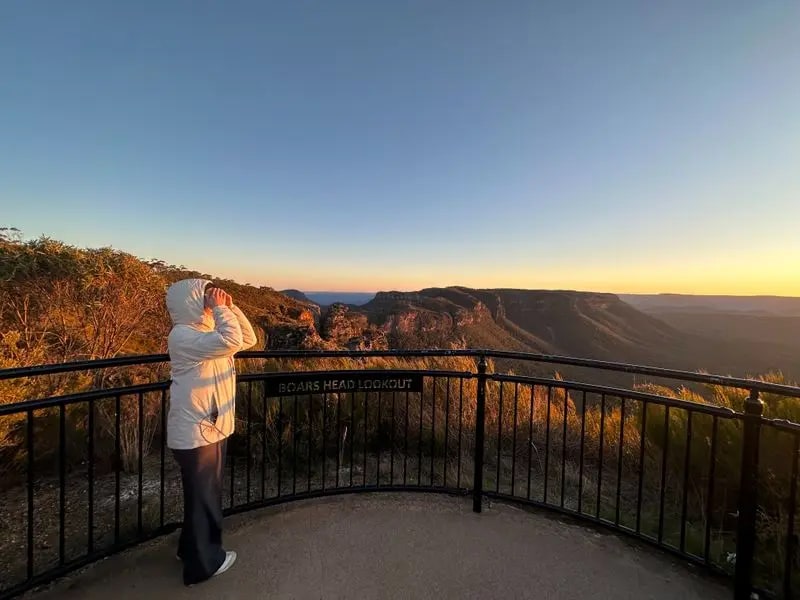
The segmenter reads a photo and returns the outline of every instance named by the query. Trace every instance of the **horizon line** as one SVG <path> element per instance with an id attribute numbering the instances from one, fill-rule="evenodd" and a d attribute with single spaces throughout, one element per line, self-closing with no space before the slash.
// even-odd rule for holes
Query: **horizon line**
<path id="1" fill-rule="evenodd" d="M 457 288 L 469 290 L 485 290 L 489 291 L 498 290 L 535 291 L 550 292 L 564 292 L 606 294 L 621 296 L 682 296 L 702 298 L 738 298 L 765 299 L 769 298 L 778 299 L 796 299 L 800 300 L 799 296 L 764 293 L 756 294 L 712 293 L 664 292 L 626 292 L 604 291 L 589 289 L 550 288 L 498 287 L 475 287 L 460 285 L 450 285 L 446 286 L 431 286 L 414 289 L 386 289 L 374 291 L 319 290 L 307 290 L 297 287 L 290 287 L 276 290 L 280 292 L 295 290 L 305 294 L 342 294 L 365 295 L 376 295 L 380 293 L 412 293 L 430 289 L 452 289 Z"/>

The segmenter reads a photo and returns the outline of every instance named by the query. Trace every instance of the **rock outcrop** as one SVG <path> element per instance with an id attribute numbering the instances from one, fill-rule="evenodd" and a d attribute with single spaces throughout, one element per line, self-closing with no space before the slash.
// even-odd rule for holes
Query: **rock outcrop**
<path id="1" fill-rule="evenodd" d="M 284 323 L 265 327 L 266 343 L 265 350 L 316 350 L 327 349 L 328 345 L 321 339 L 313 325 L 291 324 Z"/>
<path id="2" fill-rule="evenodd" d="M 375 350 L 388 349 L 388 342 L 384 331 L 370 324 L 366 315 L 352 310 L 344 304 L 333 304 L 322 317 L 320 328 L 322 338 L 326 341 L 337 346 L 353 350 Z"/>

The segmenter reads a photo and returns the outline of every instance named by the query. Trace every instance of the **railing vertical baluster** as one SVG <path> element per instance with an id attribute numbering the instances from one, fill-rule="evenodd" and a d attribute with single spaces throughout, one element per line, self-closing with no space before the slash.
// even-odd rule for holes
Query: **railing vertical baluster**
<path id="1" fill-rule="evenodd" d="M 293 417 L 292 436 L 293 440 L 292 463 L 292 495 L 296 495 L 297 479 L 297 459 L 299 435 L 299 407 L 298 396 L 293 396 Z"/>
<path id="2" fill-rule="evenodd" d="M 159 526 L 164 528 L 165 520 L 165 473 L 166 451 L 167 438 L 166 419 L 166 389 L 162 389 L 160 396 L 160 470 L 159 513 Z"/>
<path id="3" fill-rule="evenodd" d="M 619 443 L 618 451 L 616 505 L 615 521 L 615 525 L 619 526 L 620 520 L 621 506 L 621 492 L 623 469 L 625 420 L 626 414 L 625 410 L 626 406 L 624 397 L 620 396 L 620 420 Z"/>
<path id="4" fill-rule="evenodd" d="M 568 399 L 569 397 L 567 388 L 565 386 L 564 391 L 564 404 L 562 422 L 563 420 L 562 441 L 561 479 L 561 490 L 560 505 L 563 509 L 565 502 L 566 465 L 566 450 L 568 415 Z"/>
<path id="5" fill-rule="evenodd" d="M 267 444 L 268 424 L 267 401 L 267 388 L 266 381 L 262 381 L 261 414 L 260 423 L 262 431 L 261 434 L 261 499 L 263 502 L 266 498 L 266 482 L 267 460 Z"/>
<path id="6" fill-rule="evenodd" d="M 420 399 L 419 408 L 419 424 L 418 441 L 417 486 L 421 486 L 422 482 L 422 449 L 423 427 L 423 413 L 424 391 L 419 394 Z"/>
<path id="7" fill-rule="evenodd" d="M 605 438 L 605 429 L 606 395 L 601 393 L 600 422 L 599 455 L 597 489 L 595 515 L 596 518 L 600 519 L 602 498 L 602 483 L 604 464 Z"/>
<path id="8" fill-rule="evenodd" d="M 138 482 L 137 513 L 137 536 L 141 537 L 143 530 L 143 449 L 144 427 L 144 400 L 143 393 L 141 392 L 137 395 L 138 405 L 138 433 L 137 455 L 138 461 L 137 467 L 138 471 Z"/>
<path id="9" fill-rule="evenodd" d="M 800 451 L 800 434 L 794 432 L 793 436 L 792 463 L 792 471 L 790 483 L 790 489 L 788 511 L 789 516 L 788 520 L 784 556 L 784 598 L 792 598 L 792 566 L 796 551 L 795 534 L 794 530 L 797 495 L 798 463 L 798 455 Z"/>
<path id="10" fill-rule="evenodd" d="M 252 381 L 247 381 L 247 396 L 246 419 L 247 419 L 246 428 L 246 504 L 250 504 L 251 492 L 251 481 L 252 459 L 251 441 L 252 437 L 252 405 L 253 401 L 252 394 Z"/>
<path id="11" fill-rule="evenodd" d="M 708 487 L 708 492 L 706 508 L 706 516 L 704 548 L 704 559 L 707 564 L 710 564 L 711 535 L 712 526 L 713 502 L 715 486 L 716 459 L 717 449 L 718 423 L 718 417 L 714 414 L 712 424 L 711 446 L 709 464 Z"/>
<path id="12" fill-rule="evenodd" d="M 434 486 L 435 464 L 436 422 L 436 396 L 437 380 L 434 376 L 432 379 L 432 399 L 431 422 L 431 445 L 430 468 L 429 481 L 430 479 L 430 486 Z"/>
<path id="13" fill-rule="evenodd" d="M 355 433 L 356 429 L 355 424 L 355 393 L 351 391 L 350 396 L 350 440 L 349 473 L 349 477 L 350 481 L 349 486 L 352 488 L 354 484 L 354 459 L 355 437 Z"/>
<path id="14" fill-rule="evenodd" d="M 409 392 L 405 392 L 405 421 L 404 444 L 403 471 L 403 485 L 407 485 L 407 469 L 409 445 L 408 443 L 409 427 Z"/>
<path id="15" fill-rule="evenodd" d="M 501 462 L 501 455 L 503 440 L 502 436 L 504 399 L 504 384 L 501 380 L 499 383 L 499 398 L 498 421 L 497 450 L 497 458 L 496 465 L 497 469 L 496 478 L 496 487 L 495 491 L 499 493 L 500 489 L 500 482 L 502 473 Z"/>
<path id="16" fill-rule="evenodd" d="M 279 410 L 278 421 L 279 425 L 278 436 L 278 454 L 277 477 L 277 489 L 276 496 L 279 497 L 282 495 L 282 482 L 283 460 L 283 436 L 285 427 L 284 416 L 284 407 L 283 396 L 279 396 Z"/>
<path id="17" fill-rule="evenodd" d="M 312 450 L 313 428 L 313 396 L 309 393 L 308 400 L 307 437 L 307 492 L 311 492 L 312 474 Z"/>
<path id="18" fill-rule="evenodd" d="M 88 429 L 87 433 L 88 437 L 87 466 L 87 482 L 88 486 L 87 493 L 88 510 L 87 537 L 87 554 L 91 555 L 94 550 L 94 460 L 94 440 L 95 418 L 94 402 L 91 398 L 88 402 Z"/>
<path id="19" fill-rule="evenodd" d="M 118 546 L 120 539 L 120 481 L 121 459 L 121 448 L 120 427 L 121 399 L 119 393 L 115 397 L 115 455 L 114 468 L 115 472 L 114 525 L 114 544 Z"/>
<path id="20" fill-rule="evenodd" d="M 66 439 L 66 413 L 64 404 L 60 404 L 59 407 L 59 515 L 59 565 L 63 566 L 65 562 L 66 496 L 66 454 L 67 450 Z"/>
<path id="21" fill-rule="evenodd" d="M 447 488 L 448 462 L 449 457 L 448 454 L 449 423 L 450 390 L 451 379 L 447 376 L 446 381 L 445 408 L 445 423 L 444 446 L 444 464 L 443 483 L 443 487 Z"/>
<path id="22" fill-rule="evenodd" d="M 512 452 L 511 495 L 513 496 L 515 493 L 516 465 L 517 443 L 518 411 L 518 393 L 519 383 L 514 383 L 514 403 L 513 422 L 512 445 Z"/>
<path id="23" fill-rule="evenodd" d="M 639 460 L 638 469 L 639 470 L 638 477 L 637 510 L 636 508 L 636 533 L 639 534 L 641 529 L 641 511 L 643 499 L 643 487 L 644 465 L 647 431 L 647 417 L 648 407 L 646 402 L 642 402 L 640 438 Z"/>
<path id="24" fill-rule="evenodd" d="M 27 494 L 27 580 L 33 579 L 34 574 L 34 420 L 34 414 L 32 410 L 26 411 L 26 426 Z"/>
<path id="25" fill-rule="evenodd" d="M 226 454 L 225 459 L 230 463 L 230 509 L 235 506 L 235 466 L 236 456 L 231 450 L 230 440 L 229 439 L 225 445 L 225 450 Z"/>
<path id="26" fill-rule="evenodd" d="M 395 455 L 396 433 L 396 392 L 392 392 L 391 396 L 392 402 L 391 407 L 391 429 L 390 442 L 391 446 L 390 465 L 390 485 L 395 485 L 394 471 Z"/>
<path id="27" fill-rule="evenodd" d="M 531 500 L 531 493 L 532 473 L 533 467 L 532 463 L 534 444 L 534 414 L 535 392 L 535 386 L 529 386 L 530 396 L 529 407 L 528 450 L 528 454 L 527 495 L 527 499 Z"/>
<path id="28" fill-rule="evenodd" d="M 340 485 L 341 455 L 342 451 L 341 442 L 341 398 L 339 392 L 336 395 L 336 418 L 337 422 L 336 431 L 336 464 L 335 487 L 338 489 Z"/>
<path id="29" fill-rule="evenodd" d="M 581 421 L 579 462 L 578 502 L 577 511 L 580 515 L 582 513 L 583 497 L 583 484 L 585 444 L 586 407 L 587 403 L 587 395 L 586 391 L 582 391 L 582 398 Z"/>
<path id="30" fill-rule="evenodd" d="M 693 411 L 687 410 L 687 424 L 686 449 L 684 459 L 684 469 L 681 523 L 680 540 L 680 551 L 684 553 L 685 547 L 686 529 L 686 525 L 688 506 L 688 496 L 689 474 L 691 455 L 692 429 Z"/>
<path id="31" fill-rule="evenodd" d="M 363 431 L 364 435 L 363 446 L 363 475 L 362 479 L 364 488 L 367 486 L 367 469 L 368 465 L 367 461 L 368 449 L 368 415 L 369 391 L 364 394 L 364 426 Z"/>
<path id="32" fill-rule="evenodd" d="M 544 470 L 543 493 L 543 502 L 547 504 L 549 480 L 549 468 L 550 446 L 551 411 L 552 399 L 552 386 L 548 386 L 546 418 L 545 445 L 545 461 Z"/>
<path id="33" fill-rule="evenodd" d="M 476 410 L 476 420 L 473 486 L 473 511 L 477 513 L 481 513 L 482 505 L 483 483 L 484 446 L 485 426 L 485 410 L 487 375 L 486 377 L 487 365 L 485 357 L 481 356 L 478 364 Z"/>
<path id="34" fill-rule="evenodd" d="M 381 483 L 380 479 L 382 451 L 382 403 L 383 395 L 381 391 L 376 392 L 378 406 L 377 413 L 377 425 L 376 430 L 377 452 L 376 487 L 380 487 Z"/>
<path id="35" fill-rule="evenodd" d="M 323 403 L 322 426 L 322 477 L 322 484 L 321 488 L 324 492 L 326 488 L 327 462 L 327 441 L 328 437 L 327 432 L 327 411 L 328 397 L 326 392 L 322 397 Z"/>
<path id="36" fill-rule="evenodd" d="M 752 588 L 752 577 L 756 536 L 755 530 L 757 511 L 757 504 L 760 434 L 761 422 L 764 406 L 757 390 L 752 390 L 745 404 L 743 427 L 740 490 L 738 507 L 739 511 L 737 533 L 735 579 L 735 600 L 749 600 Z"/>
<path id="37" fill-rule="evenodd" d="M 669 420 L 670 406 L 665 406 L 664 428 L 661 472 L 659 512 L 658 533 L 658 544 L 662 543 L 664 527 L 664 518 L 665 496 L 668 451 L 669 441 Z"/>
<path id="38" fill-rule="evenodd" d="M 463 421 L 463 388 L 464 380 L 463 377 L 459 379 L 459 413 L 458 433 L 457 456 L 457 483 L 456 488 L 461 489 L 461 473 L 462 467 L 461 463 L 462 457 L 462 443 Z"/>

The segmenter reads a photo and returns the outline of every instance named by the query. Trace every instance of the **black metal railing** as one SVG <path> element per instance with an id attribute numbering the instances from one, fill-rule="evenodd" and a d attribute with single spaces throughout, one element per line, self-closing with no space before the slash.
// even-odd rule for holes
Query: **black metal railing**
<path id="1" fill-rule="evenodd" d="M 236 414 L 237 430 L 227 448 L 225 503 L 226 515 L 297 499 L 364 491 L 403 490 L 471 495 L 476 513 L 488 498 L 554 510 L 634 537 L 729 578 L 737 598 L 749 598 L 754 590 L 791 599 L 800 581 L 795 523 L 800 439 L 800 388 L 776 383 L 571 358 L 503 352 L 462 350 L 401 352 L 241 352 Z M 163 377 L 166 354 L 14 369 L 0 371 L 0 482 L 5 533 L 0 541 L 0 599 L 10 597 L 119 550 L 174 530 L 180 524 L 182 499 L 177 468 L 166 447 L 165 427 L 170 381 L 136 382 L 151 371 Z M 680 382 L 693 388 L 675 392 L 665 387 L 610 385 L 502 373 L 499 361 L 536 363 Z M 46 398 L 7 403 L 6 396 L 42 389 L 56 391 Z M 65 388 L 87 390 L 64 395 Z"/>

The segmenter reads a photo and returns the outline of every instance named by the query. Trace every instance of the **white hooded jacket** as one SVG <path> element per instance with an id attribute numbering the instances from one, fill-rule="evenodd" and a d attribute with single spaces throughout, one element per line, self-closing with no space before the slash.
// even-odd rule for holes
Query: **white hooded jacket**
<path id="1" fill-rule="evenodd" d="M 235 423 L 235 404 L 236 382 L 233 354 L 256 345 L 257 338 L 250 323 L 238 307 L 216 306 L 210 318 L 205 312 L 204 291 L 210 281 L 202 279 L 185 279 L 172 284 L 167 291 L 166 302 L 173 326 L 168 338 L 168 350 L 171 362 L 170 404 L 167 427 L 167 446 L 173 449 L 190 449 L 218 442 L 233 434 Z"/>

